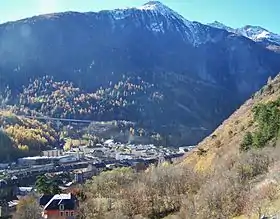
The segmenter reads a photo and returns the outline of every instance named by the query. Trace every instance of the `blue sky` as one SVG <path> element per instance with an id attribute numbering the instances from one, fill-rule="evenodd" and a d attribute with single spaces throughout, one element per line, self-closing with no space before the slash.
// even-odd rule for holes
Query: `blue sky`
<path id="1" fill-rule="evenodd" d="M 246 25 L 247 24 L 258 25 L 280 34 L 280 0 L 162 0 L 161 2 L 165 4 L 182 15 L 187 19 L 207 23 L 216 20 L 234 28 Z M 40 14 L 47 13 L 66 11 L 70 10 L 83 12 L 88 11 L 97 11 L 105 9 L 109 9 L 139 6 L 147 2 L 144 0 L 0 0 L 0 23 L 12 20 L 15 20 Z"/>

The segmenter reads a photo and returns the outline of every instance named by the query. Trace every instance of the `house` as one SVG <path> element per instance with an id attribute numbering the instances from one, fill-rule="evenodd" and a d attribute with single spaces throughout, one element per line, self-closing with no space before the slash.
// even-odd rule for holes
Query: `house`
<path id="1" fill-rule="evenodd" d="M 52 219 L 76 219 L 77 217 L 78 202 L 77 198 L 72 194 L 71 193 L 67 194 L 57 194 L 52 197 L 49 202 L 45 205 L 43 209 L 42 216 L 43 218 Z"/>
<path id="2" fill-rule="evenodd" d="M 34 192 L 34 188 L 32 187 L 18 187 L 18 195 L 24 196 Z"/>
<path id="3" fill-rule="evenodd" d="M 104 142 L 104 146 L 109 147 L 113 146 L 114 144 L 114 140 L 113 139 L 109 139 Z"/>

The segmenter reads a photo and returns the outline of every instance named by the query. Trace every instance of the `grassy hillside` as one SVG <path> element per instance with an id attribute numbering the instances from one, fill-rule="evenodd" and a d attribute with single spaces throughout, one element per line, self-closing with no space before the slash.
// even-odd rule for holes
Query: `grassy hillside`
<path id="1" fill-rule="evenodd" d="M 86 218 L 143 218 L 194 219 L 217 218 L 224 219 L 233 218 L 237 219 L 258 218 L 262 215 L 275 215 L 280 207 L 280 177 L 279 173 L 280 165 L 280 146 L 279 142 L 280 124 L 280 76 L 278 76 L 253 96 L 208 137 L 201 142 L 195 150 L 187 155 L 183 162 L 171 165 L 167 164 L 149 168 L 146 172 L 138 173 L 128 169 L 121 169 L 104 173 L 90 181 L 83 189 L 87 197 L 84 201 L 82 212 Z"/>
<path id="2" fill-rule="evenodd" d="M 279 75 L 273 80 L 269 81 L 267 85 L 257 92 L 226 120 L 209 136 L 199 143 L 197 148 L 190 154 L 186 157 L 185 162 L 194 164 L 197 171 L 207 171 L 212 170 L 219 166 L 221 160 L 228 160 L 240 155 L 240 148 L 245 136 L 249 133 L 257 132 L 262 124 L 256 113 L 257 108 L 262 108 L 262 110 L 270 109 L 274 110 L 279 108 L 278 104 L 280 96 L 280 77 Z M 277 126 L 276 129 L 279 129 L 278 118 L 271 117 Z M 269 124 L 273 121 L 268 121 L 269 117 L 262 119 Z M 266 139 L 263 146 L 271 139 Z M 276 133 L 272 134 L 276 136 Z"/>

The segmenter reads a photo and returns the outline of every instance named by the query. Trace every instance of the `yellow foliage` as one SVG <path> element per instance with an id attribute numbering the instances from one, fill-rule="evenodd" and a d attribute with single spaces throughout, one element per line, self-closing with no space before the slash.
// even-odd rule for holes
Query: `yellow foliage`
<path id="1" fill-rule="evenodd" d="M 63 146 L 64 150 L 69 151 L 72 147 L 73 146 L 71 138 L 70 140 L 68 139 L 64 145 L 64 148 Z"/>
<path id="2" fill-rule="evenodd" d="M 160 165 L 163 167 L 171 166 L 170 165 L 170 163 L 168 162 L 164 162 Z"/>
<path id="3" fill-rule="evenodd" d="M 18 148 L 19 149 L 23 151 L 28 151 L 29 149 L 30 148 L 26 145 L 19 145 Z"/>
<path id="4" fill-rule="evenodd" d="M 21 118 L 12 113 L 8 111 L 0 111 L 0 123 L 4 124 L 3 128 L 6 134 L 12 139 L 13 145 L 22 151 L 30 151 L 38 153 L 45 149 L 47 146 L 55 144 L 56 140 L 55 136 L 57 135 L 56 133 L 49 125 L 40 123 L 39 121 L 23 118 Z"/>

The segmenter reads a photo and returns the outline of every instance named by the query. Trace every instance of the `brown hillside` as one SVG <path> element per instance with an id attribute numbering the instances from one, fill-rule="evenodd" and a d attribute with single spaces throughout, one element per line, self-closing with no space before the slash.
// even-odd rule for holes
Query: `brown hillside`
<path id="1" fill-rule="evenodd" d="M 195 165 L 195 170 L 204 172 L 212 169 L 212 170 L 224 160 L 230 162 L 233 158 L 239 154 L 239 147 L 244 136 L 246 132 L 254 130 L 256 126 L 253 122 L 253 115 L 252 111 L 253 107 L 260 103 L 266 103 L 275 100 L 280 97 L 280 75 L 278 75 L 272 80 L 268 80 L 268 83 L 260 90 L 256 93 L 248 100 L 226 120 L 209 136 L 204 139 L 203 141 L 198 144 L 198 147 L 187 155 L 184 163 L 192 164 Z"/>

